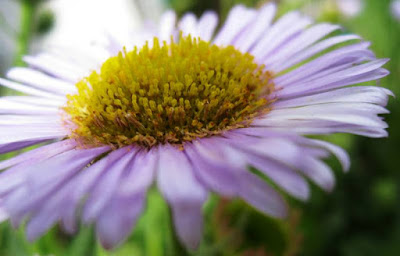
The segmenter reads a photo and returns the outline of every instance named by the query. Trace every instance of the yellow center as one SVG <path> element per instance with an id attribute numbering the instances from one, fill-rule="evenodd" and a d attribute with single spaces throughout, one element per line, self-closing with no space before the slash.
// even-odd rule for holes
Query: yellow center
<path id="1" fill-rule="evenodd" d="M 248 126 L 254 117 L 268 111 L 268 103 L 265 98 L 273 89 L 271 74 L 255 62 L 250 54 L 240 52 L 231 46 L 220 47 L 196 38 L 181 36 L 179 42 L 163 42 L 162 46 L 155 37 L 151 48 L 148 43 L 143 47 L 129 52 L 125 50 L 114 57 L 109 58 L 102 66 L 100 72 L 95 71 L 76 84 L 79 93 L 68 96 L 68 102 L 64 109 L 73 125 L 71 129 L 71 137 L 79 139 L 84 145 L 93 146 L 108 144 L 116 148 L 133 144 L 149 147 L 159 144 L 169 143 L 181 145 L 196 138 L 205 137 L 219 134 L 225 131 Z"/>

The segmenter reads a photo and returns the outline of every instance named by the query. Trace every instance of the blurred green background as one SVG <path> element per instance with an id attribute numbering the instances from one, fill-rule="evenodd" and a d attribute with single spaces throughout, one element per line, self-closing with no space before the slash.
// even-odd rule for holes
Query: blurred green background
<path id="1" fill-rule="evenodd" d="M 347 135 L 333 135 L 325 138 L 347 149 L 352 159 L 352 166 L 350 172 L 346 174 L 341 173 L 339 164 L 332 158 L 329 163 L 336 171 L 337 185 L 333 193 L 327 194 L 313 186 L 311 201 L 304 203 L 288 198 L 291 208 L 290 217 L 284 221 L 278 221 L 261 215 L 239 201 L 227 201 L 213 195 L 205 207 L 205 235 L 199 251 L 190 253 L 184 251 L 177 241 L 172 229 L 168 207 L 156 191 L 152 190 L 149 195 L 147 208 L 129 239 L 120 247 L 111 252 L 104 251 L 96 240 L 92 227 L 82 227 L 80 232 L 75 236 L 67 236 L 56 226 L 43 237 L 34 243 L 27 242 L 22 228 L 14 230 L 8 222 L 0 224 L 0 256 L 50 255 L 59 256 L 89 256 L 93 255 L 134 256 L 188 255 L 287 256 L 301 255 L 310 256 L 333 256 L 337 255 L 350 256 L 400 256 L 400 104 L 397 98 L 391 98 L 388 108 L 392 112 L 385 117 L 389 125 L 389 138 L 381 139 L 371 139 Z M 293 9 L 300 9 L 317 20 L 343 24 L 343 33 L 357 33 L 372 43 L 372 48 L 378 57 L 388 57 L 392 59 L 385 67 L 391 71 L 391 75 L 381 81 L 381 86 L 391 89 L 396 95 L 400 95 L 400 22 L 391 13 L 390 0 L 360 0 L 360 8 L 351 14 L 345 9 L 341 9 L 336 0 L 278 0 L 280 14 Z M 49 32 L 57 21 L 57 16 L 48 9 L 40 8 L 44 1 L 22 0 L 7 4 L 5 0 L 0 0 L 0 32 L 1 38 L 0 69 L 3 74 L 12 65 L 22 65 L 21 56 L 30 52 L 34 39 Z M 162 8 L 172 8 L 180 15 L 188 11 L 199 15 L 205 10 L 212 9 L 217 11 L 223 19 L 233 5 L 241 3 L 251 6 L 258 6 L 267 1 L 247 0 L 170 0 L 161 2 Z M 11 18 L 6 15 L 9 11 L 16 12 Z"/>

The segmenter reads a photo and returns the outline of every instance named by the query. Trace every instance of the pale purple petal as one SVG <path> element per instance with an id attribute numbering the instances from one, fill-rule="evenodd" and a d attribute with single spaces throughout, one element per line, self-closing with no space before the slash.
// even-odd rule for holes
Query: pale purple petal
<path id="1" fill-rule="evenodd" d="M 102 176 L 104 176 L 113 166 L 115 162 L 127 154 L 132 149 L 129 147 L 126 147 L 113 151 L 105 157 L 100 160 L 77 175 L 71 182 L 74 188 L 72 192 L 68 192 L 63 200 L 63 202 L 65 209 L 62 215 L 62 220 L 63 226 L 67 232 L 72 233 L 76 231 L 76 209 L 80 201 L 89 193 Z"/>
<path id="2" fill-rule="evenodd" d="M 242 143 L 234 143 L 239 150 L 244 150 L 248 160 L 248 164 L 256 168 L 261 171 L 267 176 L 291 195 L 302 200 L 307 200 L 309 196 L 309 190 L 307 182 L 295 171 L 302 161 L 302 157 L 305 152 L 300 150 L 302 149 L 294 144 L 284 140 L 284 139 L 275 138 L 273 139 L 269 139 L 254 141 L 246 146 L 240 146 L 246 143 L 244 140 Z"/>
<path id="3" fill-rule="evenodd" d="M 232 191 L 230 196 L 236 196 L 240 197 L 264 213 L 270 215 L 277 217 L 284 217 L 286 214 L 286 207 L 282 199 L 276 191 L 275 191 L 265 183 L 250 173 L 247 169 L 249 161 L 248 156 L 241 154 L 232 148 L 221 139 L 214 140 L 212 139 L 202 139 L 202 143 L 207 140 L 203 147 L 203 155 L 205 151 L 213 152 L 211 153 L 213 157 L 206 160 L 209 161 L 212 167 L 211 171 L 220 172 L 219 177 L 221 177 L 214 182 L 219 182 L 227 188 L 230 188 Z M 220 169 L 215 168 L 216 164 L 220 166 Z M 202 168 L 197 171 L 205 171 L 205 168 Z M 249 186 L 253 186 L 253 189 L 249 190 Z M 219 188 L 217 184 L 216 188 L 221 189 L 222 185 Z M 209 180 L 207 184 L 212 184 Z M 232 179 L 233 183 L 229 184 Z M 221 169 L 224 165 L 225 169 Z M 226 180 L 227 177 L 230 180 Z M 220 171 L 225 170 L 225 172 Z M 214 190 L 211 186 L 210 188 Z M 254 197 L 250 199 L 253 195 Z"/>
<path id="4" fill-rule="evenodd" d="M 236 166 L 228 166 L 220 151 L 215 147 L 206 147 L 201 143 L 195 141 L 193 146 L 188 145 L 185 147 L 185 151 L 189 157 L 193 167 L 194 173 L 199 180 L 206 186 L 212 190 L 217 192 L 222 195 L 229 197 L 236 196 L 238 195 L 238 189 L 240 186 L 240 180 L 238 180 Z M 219 143 L 217 140 L 215 143 Z"/>
<path id="5" fill-rule="evenodd" d="M 200 18 L 198 23 L 197 26 L 198 36 L 204 40 L 206 41 L 210 41 L 218 24 L 218 16 L 215 12 L 211 11 L 206 11 Z"/>
<path id="6" fill-rule="evenodd" d="M 85 204 L 83 215 L 83 221 L 86 223 L 94 221 L 99 215 L 104 208 L 112 198 L 113 195 L 119 185 L 125 171 L 130 169 L 133 163 L 134 157 L 137 150 L 136 148 L 131 148 L 120 158 L 109 167 L 106 172 L 96 183 L 92 189 L 90 195 Z"/>
<path id="7" fill-rule="evenodd" d="M 37 89 L 46 91 L 60 95 L 73 94 L 77 92 L 76 88 L 73 83 L 69 83 L 49 76 L 45 74 L 35 70 L 28 68 L 18 67 L 10 69 L 7 73 L 7 77 L 10 79 L 24 84 L 31 85 Z"/>
<path id="8" fill-rule="evenodd" d="M 267 184 L 256 176 L 249 172 L 244 172 L 241 176 L 243 187 L 240 193 L 241 197 L 248 203 L 257 209 L 265 214 L 275 217 L 280 218 L 285 218 L 287 215 L 287 206 L 284 201 L 281 195 L 272 188 Z"/>
<path id="9" fill-rule="evenodd" d="M 224 24 L 220 30 L 215 37 L 213 43 L 217 45 L 229 45 L 242 31 L 255 17 L 257 12 L 255 10 L 246 8 L 242 5 L 238 5 L 233 7 L 230 12 Z"/>
<path id="10" fill-rule="evenodd" d="M 139 193 L 133 197 L 117 196 L 113 198 L 107 206 L 103 209 L 98 218 L 96 222 L 96 232 L 103 247 L 107 249 L 111 249 L 115 247 L 121 243 L 130 233 L 139 215 L 142 211 L 144 204 L 144 193 Z"/>
<path id="11" fill-rule="evenodd" d="M 35 140 L 31 141 L 26 141 L 10 143 L 2 144 L 0 146 L 0 154 L 2 154 L 18 150 L 34 145 L 47 141 L 45 140 Z"/>
<path id="12" fill-rule="evenodd" d="M 190 249 L 197 249 L 202 236 L 202 206 L 207 198 L 207 192 L 203 186 L 198 182 L 193 173 L 193 169 L 185 154 L 172 146 L 165 145 L 160 147 L 159 152 L 160 155 L 159 162 L 157 182 L 159 189 L 172 208 L 172 213 L 177 235 L 184 245 Z"/>
<path id="13" fill-rule="evenodd" d="M 257 15 L 245 30 L 245 31 L 238 36 L 232 44 L 237 47 L 240 51 L 245 52 L 249 50 L 259 39 L 269 28 L 274 17 L 276 12 L 276 5 L 271 3 L 272 4 L 266 4 L 258 11 Z"/>
<path id="14" fill-rule="evenodd" d="M 84 150 L 74 149 L 58 155 L 47 160 L 43 161 L 38 164 L 28 165 L 21 165 L 21 168 L 28 169 L 24 178 L 24 183 L 17 189 L 13 191 L 4 198 L 4 206 L 7 212 L 12 216 L 21 216 L 41 205 L 46 198 L 53 193 L 68 180 L 88 164 L 95 158 L 109 149 L 108 147 L 103 147 L 101 148 L 97 148 Z"/>
<path id="15" fill-rule="evenodd" d="M 21 103 L 27 105 L 35 105 L 47 107 L 54 107 L 58 108 L 64 105 L 65 105 L 66 99 L 62 100 L 46 98 L 42 97 L 30 96 L 4 96 L 0 98 L 0 101 L 15 103 Z"/>
<path id="16" fill-rule="evenodd" d="M 192 37 L 196 37 L 198 36 L 197 25 L 197 20 L 196 16 L 192 13 L 186 13 L 179 22 L 178 25 L 178 29 L 183 32 L 183 36 L 186 36 L 190 34 Z"/>
<path id="17" fill-rule="evenodd" d="M 250 51 L 251 54 L 260 62 L 270 54 L 276 48 L 281 45 L 287 40 L 294 37 L 306 27 L 312 23 L 311 18 L 300 15 L 298 12 L 290 12 L 282 17 L 275 23 L 271 27 L 268 31 Z"/>
<path id="18" fill-rule="evenodd" d="M 15 90 L 31 95 L 41 97 L 64 100 L 64 97 L 56 95 L 52 93 L 47 92 L 37 89 L 33 88 L 29 86 L 10 81 L 2 78 L 0 78 L 0 85 L 2 85 L 11 89 Z"/>
<path id="19" fill-rule="evenodd" d="M 76 146 L 76 142 L 73 140 L 63 140 L 65 141 L 56 142 L 40 147 L 18 155 L 14 157 L 0 162 L 0 170 L 28 161 L 31 163 L 44 160 L 61 153 L 70 150 Z"/>
<path id="20" fill-rule="evenodd" d="M 47 73 L 53 75 L 70 83 L 75 83 L 81 79 L 86 76 L 89 70 L 83 70 L 77 67 L 69 62 L 58 57 L 56 57 L 48 53 L 43 53 L 33 56 L 25 56 L 23 59 L 29 66 L 37 69 Z"/>
<path id="21" fill-rule="evenodd" d="M 388 59 L 379 59 L 355 66 L 342 70 L 333 73 L 323 77 L 318 77 L 312 80 L 309 79 L 303 82 L 297 81 L 295 85 L 293 82 L 292 86 L 286 85 L 282 90 L 277 93 L 278 97 L 289 97 L 289 95 L 292 95 L 311 91 L 331 89 L 335 88 L 349 84 L 356 84 L 361 75 L 369 74 L 374 71 L 378 69 L 388 62 Z M 338 85 L 338 82 L 342 82 L 343 81 L 348 84 Z M 356 82 L 352 82 L 354 78 Z M 369 80 L 375 80 L 374 78 Z"/>
<path id="22" fill-rule="evenodd" d="M 263 126 L 270 125 L 270 121 L 276 121 L 280 120 L 284 121 L 289 120 L 321 120 L 338 122 L 347 124 L 351 124 L 371 127 L 386 128 L 387 124 L 378 117 L 377 114 L 387 113 L 387 110 L 383 107 L 377 105 L 365 103 L 328 103 L 322 108 L 318 105 L 312 105 L 294 108 L 280 109 L 274 110 L 267 114 L 264 118 L 255 120 L 252 125 L 256 126 L 258 125 Z"/>
<path id="23" fill-rule="evenodd" d="M 278 73 L 303 61 L 329 48 L 338 44 L 353 40 L 358 40 L 361 38 L 356 35 L 341 35 L 328 38 L 311 46 L 308 48 L 300 52 L 288 59 L 283 59 L 279 62 L 274 63 L 270 68 Z"/>
<path id="24" fill-rule="evenodd" d="M 324 148 L 325 148 L 335 155 L 340 162 L 344 171 L 346 172 L 349 170 L 350 166 L 350 160 L 349 156 L 346 151 L 339 147 L 335 145 L 324 141 L 318 140 L 312 140 L 306 139 L 309 141 L 314 145 L 317 146 Z"/>
<path id="25" fill-rule="evenodd" d="M 369 103 L 376 104 L 382 106 L 386 106 L 388 100 L 388 96 L 393 94 L 388 90 L 384 88 L 377 87 L 371 86 L 359 86 L 355 87 L 343 88 L 323 93 L 316 94 L 308 96 L 300 97 L 295 98 L 287 100 L 280 100 L 274 103 L 273 104 L 273 108 L 276 109 L 296 107 L 303 106 L 319 104 L 334 103 L 356 102 L 363 103 Z M 325 105 L 321 105 L 322 108 Z"/>
<path id="26" fill-rule="evenodd" d="M 14 132 L 10 130 L 2 129 L 2 133 L 0 135 L 0 144 L 6 144 L 10 143 L 27 141 L 40 140 L 44 140 L 61 138 L 65 137 L 68 133 L 67 131 L 62 129 L 48 130 L 44 130 L 44 128 L 41 132 L 40 129 L 31 130 L 19 131 L 21 128 L 14 131 Z"/>
<path id="27" fill-rule="evenodd" d="M 325 36 L 340 28 L 338 25 L 327 24 L 321 23 L 323 24 L 318 24 L 311 27 L 307 29 L 298 36 L 285 45 L 279 52 L 275 52 L 267 58 L 264 62 L 265 65 L 273 70 L 274 64 L 280 61 L 286 60 L 291 58 L 291 56 L 297 53 L 301 52 L 306 48 L 313 44 Z"/>
<path id="28" fill-rule="evenodd" d="M 174 35 L 176 19 L 176 15 L 174 11 L 170 10 L 168 11 L 167 11 L 161 16 L 159 26 L 159 38 L 161 41 L 165 41 L 164 40 L 168 42 L 170 41 L 172 35 Z"/>
<path id="29" fill-rule="evenodd" d="M 0 100 L 0 114 L 8 114 L 29 115 L 51 115 L 55 116 L 59 114 L 60 111 L 58 107 L 41 106 L 30 104 L 12 101 L 8 101 L 4 99 Z"/>
<path id="30" fill-rule="evenodd" d="M 274 79 L 275 84 L 280 88 L 292 83 L 300 81 L 303 79 L 310 77 L 310 75 L 318 74 L 320 71 L 330 67 L 336 67 L 338 63 L 342 64 L 351 63 L 357 60 L 357 61 L 366 57 L 375 58 L 371 51 L 367 50 L 370 45 L 370 42 L 364 42 L 360 43 L 354 44 L 346 46 L 328 53 L 300 66 L 297 68 L 289 72 Z M 345 62 L 343 63 L 343 59 Z"/>

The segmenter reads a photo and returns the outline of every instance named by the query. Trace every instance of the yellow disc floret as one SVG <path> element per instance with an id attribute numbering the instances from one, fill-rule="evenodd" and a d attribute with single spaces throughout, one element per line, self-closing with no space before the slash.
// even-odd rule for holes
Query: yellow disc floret
<path id="1" fill-rule="evenodd" d="M 108 144 L 116 148 L 126 145 L 136 144 L 148 147 L 163 143 L 183 144 L 194 139 L 219 134 L 225 131 L 248 126 L 254 117 L 268 110 L 268 103 L 265 97 L 272 91 L 271 75 L 263 66 L 256 64 L 250 54 L 240 52 L 232 46 L 220 47 L 196 38 L 180 36 L 179 42 L 161 43 L 154 37 L 152 48 L 148 43 L 140 49 L 136 48 L 128 53 L 125 49 L 114 57 L 109 58 L 102 66 L 100 72 L 95 71 L 76 84 L 78 94 L 68 96 L 68 102 L 64 109 L 72 126 L 71 137 L 78 139 L 85 145 L 92 146 Z"/>

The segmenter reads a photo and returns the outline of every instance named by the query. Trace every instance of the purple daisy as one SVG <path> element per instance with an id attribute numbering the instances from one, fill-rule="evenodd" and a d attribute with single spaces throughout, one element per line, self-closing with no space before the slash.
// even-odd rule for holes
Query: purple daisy
<path id="1" fill-rule="evenodd" d="M 349 133 L 376 138 L 387 136 L 387 125 L 378 114 L 389 113 L 385 108 L 391 91 L 371 85 L 389 73 L 381 67 L 389 60 L 376 58 L 367 43 L 354 34 L 328 36 L 341 28 L 328 23 L 316 24 L 309 18 L 297 12 L 291 12 L 274 21 L 276 5 L 268 4 L 256 10 L 239 5 L 232 9 L 220 30 L 215 32 L 219 18 L 212 12 L 206 12 L 198 19 L 192 14 L 187 14 L 176 24 L 176 16 L 172 11 L 164 13 L 158 26 L 150 25 L 133 35 L 126 48 L 109 34 L 109 44 L 86 47 L 54 47 L 47 52 L 25 57 L 28 68 L 16 67 L 7 72 L 8 79 L 0 79 L 2 85 L 26 94 L 26 96 L 5 96 L 0 99 L 0 154 L 36 145 L 40 146 L 0 163 L 0 220 L 9 219 L 16 227 L 25 220 L 28 240 L 36 239 L 58 221 L 68 233 L 76 231 L 78 222 L 94 223 L 98 237 L 105 248 L 113 248 L 128 236 L 145 205 L 147 191 L 154 183 L 171 208 L 175 229 L 179 239 L 189 249 L 196 249 L 202 236 L 202 208 L 210 192 L 229 198 L 240 198 L 267 215 L 283 219 L 288 211 L 282 196 L 248 168 L 253 166 L 288 194 L 303 201 L 309 198 L 307 178 L 328 192 L 334 187 L 334 175 L 323 159 L 333 154 L 338 158 L 346 172 L 349 168 L 349 159 L 345 151 L 335 145 L 306 136 L 337 133 Z M 373 80 L 370 85 L 356 85 Z"/>

